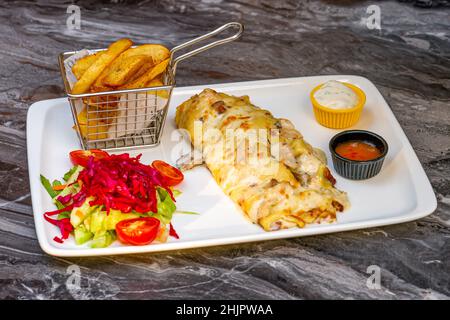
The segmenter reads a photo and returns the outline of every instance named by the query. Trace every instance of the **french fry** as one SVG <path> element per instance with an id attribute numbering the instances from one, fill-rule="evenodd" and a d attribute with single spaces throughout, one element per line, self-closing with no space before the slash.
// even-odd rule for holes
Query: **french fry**
<path id="1" fill-rule="evenodd" d="M 85 98 L 84 101 L 89 107 L 104 110 L 112 110 L 116 109 L 121 95 L 117 95 L 109 94 L 107 95 L 102 95 L 94 97 Z M 104 91 L 110 90 L 114 90 L 111 88 L 109 88 Z"/>
<path id="2" fill-rule="evenodd" d="M 92 64 L 75 84 L 72 90 L 72 94 L 81 94 L 87 92 L 96 79 L 100 76 L 104 69 L 108 67 L 108 65 L 112 63 L 114 59 L 118 57 L 121 53 L 128 49 L 132 45 L 132 41 L 129 39 L 120 39 L 109 46 L 107 50 L 99 57 Z"/>
<path id="3" fill-rule="evenodd" d="M 143 88 L 147 86 L 149 82 L 161 74 L 165 71 L 169 63 L 170 59 L 167 59 L 156 65 L 145 73 L 139 77 L 132 81 L 127 83 L 119 88 L 120 89 L 134 89 Z"/>
<path id="4" fill-rule="evenodd" d="M 79 125 L 82 137 L 90 140 L 94 140 L 103 139 L 107 138 L 108 125 L 104 122 L 102 120 L 92 119 L 87 120 L 87 109 L 83 108 L 77 115 Z M 74 126 L 74 129 L 77 130 L 77 126 Z"/>
<path id="5" fill-rule="evenodd" d="M 119 95 L 115 95 L 111 98 L 110 94 L 110 98 L 106 99 L 101 96 L 95 100 L 92 98 L 84 100 L 90 113 L 90 120 L 94 120 L 102 122 L 109 124 L 113 123 L 115 115 L 117 117 L 117 107 L 120 97 Z M 110 100 L 114 98 L 116 100 Z"/>
<path id="6" fill-rule="evenodd" d="M 72 69 L 78 80 L 72 90 L 73 95 L 89 92 L 93 93 L 126 89 L 162 86 L 161 75 L 166 69 L 170 60 L 170 51 L 162 45 L 152 44 L 145 44 L 131 49 L 132 42 L 128 39 L 122 39 L 110 45 L 108 49 L 80 59 L 75 63 Z M 122 95 L 116 94 L 110 94 L 84 98 L 85 107 L 77 116 L 81 136 L 89 141 L 108 138 L 108 129 L 114 124 L 119 113 L 118 106 Z M 150 92 L 167 100 L 169 92 L 164 89 Z M 89 121 L 86 119 L 89 112 Z M 78 126 L 73 128 L 78 130 Z"/>
<path id="7" fill-rule="evenodd" d="M 103 53 L 103 51 L 99 51 L 99 52 L 89 55 L 86 56 L 82 58 L 78 59 L 72 67 L 72 71 L 76 77 L 78 79 L 82 78 L 81 77 L 85 72 Z"/>
<path id="8" fill-rule="evenodd" d="M 121 59 L 119 55 L 108 67 L 106 67 L 99 76 L 90 87 L 90 92 L 94 93 L 97 92 L 111 91 L 115 89 L 114 88 L 106 85 L 107 84 L 104 84 L 103 80 L 110 72 L 112 70 L 117 67 L 120 63 Z M 125 52 L 128 51 L 127 49 Z"/>
<path id="9" fill-rule="evenodd" d="M 150 68 L 166 59 L 170 57 L 170 51 L 165 47 L 161 45 L 155 44 L 144 44 L 134 48 L 130 48 L 121 53 L 109 66 L 104 69 L 100 75 L 95 81 L 91 87 L 89 92 L 101 92 L 114 90 L 112 86 L 107 85 L 104 81 L 109 74 L 124 64 L 123 60 L 136 56 L 147 56 L 149 59 L 148 63 L 145 63 L 139 71 L 129 79 L 123 83 L 118 86 L 122 85 L 128 81 L 135 79 L 145 72 Z"/>
<path id="10" fill-rule="evenodd" d="M 102 79 L 102 83 L 107 86 L 115 87 L 120 86 L 124 84 L 145 64 L 151 63 L 151 59 L 147 56 L 143 55 L 137 55 L 124 58 L 117 58 L 120 60 L 118 64 Z"/>
<path id="11" fill-rule="evenodd" d="M 149 82 L 147 85 L 149 87 L 154 87 L 163 86 L 163 83 L 159 77 L 157 77 Z M 169 94 L 168 90 L 157 90 L 156 93 L 159 97 L 163 98 L 168 99 L 169 95 Z M 154 92 L 150 92 L 148 93 L 152 93 Z"/>
<path id="12" fill-rule="evenodd" d="M 149 82 L 148 85 L 150 87 L 162 86 L 163 85 L 162 78 L 161 76 L 158 76 L 156 77 Z"/>
<path id="13" fill-rule="evenodd" d="M 140 55 L 144 55 L 152 59 L 151 65 L 155 65 L 169 58 L 170 54 L 170 50 L 161 45 L 157 44 L 144 44 L 127 50 L 121 54 L 121 58 L 127 58 L 133 56 Z"/>
<path id="14" fill-rule="evenodd" d="M 147 72 L 152 68 L 153 68 L 153 65 L 146 63 L 148 64 L 145 64 L 133 75 L 132 76 L 127 82 L 131 82 L 135 80 L 140 77 Z"/>
<path id="15" fill-rule="evenodd" d="M 103 109 L 113 108 L 117 107 L 117 102 L 119 98 L 119 96 L 110 94 L 111 95 L 102 95 L 94 97 L 88 98 L 87 98 L 85 102 L 91 106 L 100 108 L 101 109 L 105 108 Z M 96 80 L 89 90 L 89 92 L 94 93 L 99 92 L 112 91 L 116 90 L 112 87 L 110 87 L 105 85 L 100 81 Z"/>
<path id="16" fill-rule="evenodd" d="M 89 92 L 93 93 L 109 91 L 113 91 L 114 89 L 115 88 L 106 85 L 101 82 L 103 81 L 98 81 L 96 80 L 91 86 L 89 90 Z"/>

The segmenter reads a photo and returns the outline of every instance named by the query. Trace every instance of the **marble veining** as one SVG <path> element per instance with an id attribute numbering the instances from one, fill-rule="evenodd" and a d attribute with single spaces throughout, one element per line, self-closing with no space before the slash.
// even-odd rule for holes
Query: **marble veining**
<path id="1" fill-rule="evenodd" d="M 199 1 L 173 0 L 147 1 L 76 1 L 81 9 L 81 30 L 69 30 L 66 25 L 68 1 L 9 1 L 0 3 L 0 177 L 2 187 L 0 193 L 0 299 L 166 299 L 170 298 L 191 299 L 215 298 L 220 299 L 450 299 L 450 106 L 450 4 L 446 1 L 280 1 L 258 0 L 236 1 L 207 0 Z M 353 74 L 367 77 L 376 84 L 390 105 L 412 144 L 432 184 L 438 200 L 438 208 L 432 215 L 414 222 L 372 229 L 303 238 L 140 255 L 66 259 L 47 256 L 39 247 L 34 228 L 28 180 L 25 131 L 27 109 L 35 101 L 64 96 L 56 59 L 59 52 L 88 47 L 103 47 L 112 40 L 126 36 L 138 42 L 161 42 L 173 46 L 231 20 L 243 21 L 247 29 L 243 38 L 225 50 L 214 49 L 179 65 L 177 76 L 178 86 L 199 84 L 326 74 Z M 375 3 L 381 8 L 381 30 L 369 30 L 366 25 L 367 7 Z M 375 291 L 366 285 L 369 265 L 378 265 L 381 269 L 381 288 Z M 71 287 L 67 268 L 75 263 L 81 270 L 81 289 Z"/>

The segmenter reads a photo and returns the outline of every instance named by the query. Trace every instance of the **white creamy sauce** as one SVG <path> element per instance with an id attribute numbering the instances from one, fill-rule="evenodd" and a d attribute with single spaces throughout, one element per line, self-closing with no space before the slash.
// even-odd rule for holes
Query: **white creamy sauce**
<path id="1" fill-rule="evenodd" d="M 356 106 L 358 102 L 358 97 L 353 90 L 342 83 L 334 80 L 330 80 L 324 84 L 321 88 L 314 93 L 314 97 L 319 104 L 325 107 L 333 109 L 348 109 L 352 108 Z"/>

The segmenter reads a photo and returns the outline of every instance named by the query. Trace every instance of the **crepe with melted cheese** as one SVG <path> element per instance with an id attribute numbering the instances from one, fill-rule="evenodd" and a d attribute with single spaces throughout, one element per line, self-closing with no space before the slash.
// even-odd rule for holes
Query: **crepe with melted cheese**
<path id="1" fill-rule="evenodd" d="M 324 220 L 332 221 L 336 220 L 336 213 L 345 209 L 349 204 L 346 193 L 334 188 L 335 181 L 326 165 L 326 158 L 322 151 L 312 148 L 288 120 L 276 118 L 268 111 L 252 105 L 248 96 L 236 97 L 206 89 L 181 104 L 176 110 L 176 123 L 178 127 L 187 130 L 194 148 L 200 151 L 206 165 L 221 188 L 242 210 L 249 220 L 260 225 L 267 231 L 303 226 Z M 200 127 L 202 134 L 197 134 Z"/>

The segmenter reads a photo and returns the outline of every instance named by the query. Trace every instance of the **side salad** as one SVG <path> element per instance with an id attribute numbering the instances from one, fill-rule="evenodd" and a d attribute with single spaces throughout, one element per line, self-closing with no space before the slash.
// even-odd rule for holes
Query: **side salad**
<path id="1" fill-rule="evenodd" d="M 101 150 L 78 150 L 70 152 L 70 160 L 74 166 L 64 175 L 62 181 L 55 180 L 51 183 L 48 179 L 41 175 L 41 181 L 58 210 L 43 213 L 45 220 L 59 228 L 61 235 L 54 238 L 55 242 L 62 243 L 73 233 L 76 244 L 81 245 L 89 241 L 92 248 L 98 248 L 107 247 L 118 238 L 122 243 L 132 245 L 144 245 L 154 242 L 166 242 L 169 236 L 179 238 L 171 223 L 173 213 L 176 211 L 175 198 L 179 193 L 174 187 L 184 180 L 183 174 L 179 170 L 164 162 L 159 160 L 154 161 L 151 165 L 145 165 L 140 162 L 141 155 L 133 157 L 126 153 L 118 155 L 113 155 Z"/>

